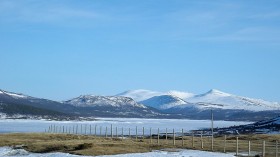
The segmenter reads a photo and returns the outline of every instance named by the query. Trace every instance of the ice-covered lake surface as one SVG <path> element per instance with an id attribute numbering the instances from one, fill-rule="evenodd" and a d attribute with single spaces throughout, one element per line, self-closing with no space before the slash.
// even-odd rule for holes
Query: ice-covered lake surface
<path id="1" fill-rule="evenodd" d="M 230 154 L 219 153 L 202 151 L 192 150 L 188 150 L 180 149 L 182 150 L 172 151 L 173 152 L 165 151 L 155 151 L 144 153 L 123 154 L 116 155 L 98 156 L 99 157 L 148 157 L 197 157 L 234 157 L 234 155 Z M 24 156 L 25 157 L 83 157 L 85 156 L 70 155 L 72 154 L 62 153 L 47 153 L 43 154 L 35 153 L 30 153 L 26 151 L 21 149 L 17 149 L 17 150 L 7 147 L 0 147 L 0 156 L 3 157 L 20 157 Z"/>
<path id="2" fill-rule="evenodd" d="M 62 132 L 63 130 L 72 133 L 87 134 L 100 134 L 105 135 L 106 126 L 108 131 L 107 133 L 110 134 L 111 127 L 112 125 L 113 134 L 116 134 L 116 130 L 120 136 L 123 127 L 123 133 L 128 134 L 130 129 L 131 135 L 135 135 L 137 126 L 137 131 L 139 135 L 143 135 L 143 127 L 145 128 L 144 133 L 148 135 L 151 127 L 152 133 L 157 133 L 158 127 L 161 133 L 163 133 L 167 130 L 165 129 L 168 128 L 168 132 L 172 132 L 174 128 L 175 132 L 181 132 L 182 128 L 186 132 L 191 130 L 205 128 L 210 128 L 212 122 L 208 120 L 199 120 L 177 119 L 150 119 L 128 118 L 99 118 L 95 121 L 61 121 L 39 120 L 26 120 L 0 119 L 0 133 L 28 132 L 43 132 L 48 131 L 49 127 L 55 128 L 57 132 Z M 148 156 L 153 157 L 221 157 L 233 157 L 234 155 L 230 154 L 216 153 L 192 150 L 179 150 L 174 152 L 164 151 L 156 151 L 144 153 L 126 154 L 107 156 L 105 157 L 144 157 Z M 7 147 L 0 147 L 0 156 L 7 157 L 18 157 L 22 156 L 31 157 L 82 157 L 65 153 L 52 153 L 40 154 L 30 153 L 24 150 L 19 149 L 17 150 Z M 214 121 L 214 127 L 224 127 L 236 125 L 241 125 L 251 123 L 249 122 L 227 121 Z"/>
<path id="3" fill-rule="evenodd" d="M 0 133 L 25 132 L 42 132 L 49 131 L 50 126 L 57 132 L 62 132 L 63 130 L 70 133 L 89 134 L 98 134 L 106 135 L 106 126 L 107 128 L 107 133 L 109 136 L 111 129 L 111 125 L 114 135 L 117 130 L 119 135 L 123 132 L 124 135 L 129 133 L 129 129 L 131 134 L 132 135 L 136 133 L 136 126 L 138 135 L 142 135 L 144 126 L 144 132 L 146 135 L 150 133 L 150 128 L 152 131 L 152 133 L 157 133 L 158 127 L 161 133 L 165 132 L 167 127 L 168 132 L 172 132 L 174 128 L 175 132 L 181 132 L 182 128 L 186 132 L 192 130 L 211 127 L 211 120 L 199 120 L 177 119 L 151 119 L 129 118 L 99 118 L 95 121 L 60 121 L 38 120 L 25 120 L 1 119 L 0 122 Z M 226 127 L 236 125 L 241 125 L 250 123 L 251 122 L 229 121 L 214 121 L 214 127 Z"/>

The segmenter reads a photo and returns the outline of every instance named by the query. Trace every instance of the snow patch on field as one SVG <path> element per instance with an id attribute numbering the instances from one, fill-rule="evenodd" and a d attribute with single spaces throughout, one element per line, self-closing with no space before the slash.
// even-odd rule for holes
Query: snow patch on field
<path id="1" fill-rule="evenodd" d="M 145 153 L 141 153 L 123 154 L 117 155 L 99 156 L 100 157 L 148 157 L 146 156 L 153 157 L 234 157 L 234 155 L 230 154 L 221 153 L 213 152 L 200 151 L 194 150 L 178 150 L 176 151 L 171 151 L 173 152 L 165 151 L 156 151 Z"/>
<path id="2" fill-rule="evenodd" d="M 210 152 L 193 150 L 188 150 L 180 149 L 182 150 L 165 151 L 156 151 L 144 153 L 138 153 L 124 154 L 114 155 L 96 156 L 99 157 L 145 157 L 149 156 L 150 157 L 234 157 L 234 155 L 214 152 Z M 22 149 L 13 149 L 9 147 L 0 147 L 0 156 L 3 157 L 19 157 L 23 156 L 28 157 L 39 157 L 37 156 L 44 157 L 86 157 L 84 156 L 73 155 L 66 153 L 46 153 L 42 154 L 38 153 L 31 153 L 26 151 Z"/>

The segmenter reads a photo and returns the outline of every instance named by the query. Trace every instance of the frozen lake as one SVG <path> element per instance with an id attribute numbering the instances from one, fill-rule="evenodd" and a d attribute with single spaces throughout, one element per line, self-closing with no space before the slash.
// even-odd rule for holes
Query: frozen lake
<path id="1" fill-rule="evenodd" d="M 199 120 L 177 119 L 151 119 L 129 118 L 98 118 L 98 121 L 59 121 L 37 120 L 20 120 L 4 119 L 0 120 L 0 133 L 28 132 L 42 132 L 49 131 L 50 126 L 58 132 L 62 132 L 63 130 L 66 132 L 84 134 L 98 134 L 106 135 L 106 126 L 107 128 L 107 134 L 110 135 L 111 127 L 112 125 L 113 134 L 116 134 L 116 131 L 118 131 L 119 136 L 123 130 L 124 135 L 128 135 L 130 129 L 131 135 L 135 135 L 137 126 L 138 135 L 142 135 L 144 126 L 144 132 L 146 135 L 150 133 L 150 128 L 152 131 L 152 133 L 157 133 L 158 127 L 161 133 L 165 132 L 167 127 L 168 132 L 172 132 L 174 128 L 175 132 L 181 132 L 182 128 L 186 132 L 191 130 L 211 127 L 211 120 Z M 251 122 L 229 121 L 214 121 L 214 127 L 226 127 L 236 125 L 241 125 L 250 123 Z"/>

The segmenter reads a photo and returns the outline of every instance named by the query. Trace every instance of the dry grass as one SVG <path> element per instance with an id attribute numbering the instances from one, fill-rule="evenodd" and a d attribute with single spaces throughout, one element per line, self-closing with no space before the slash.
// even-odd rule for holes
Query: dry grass
<path id="1" fill-rule="evenodd" d="M 17 133 L 15 134 L 0 134 L 0 146 L 10 146 L 23 145 L 23 148 L 31 152 L 45 153 L 48 152 L 65 152 L 73 154 L 84 155 L 107 155 L 116 154 L 133 153 L 148 152 L 152 150 L 171 148 L 182 148 L 195 149 L 202 150 L 201 146 L 201 141 L 200 137 L 194 137 L 194 146 L 192 143 L 192 137 L 184 137 L 184 146 L 181 138 L 176 139 L 174 146 L 173 144 L 173 140 L 160 139 L 159 144 L 157 144 L 157 139 L 152 139 L 152 143 L 150 143 L 150 139 L 138 139 L 137 141 L 134 139 L 126 139 L 122 140 L 118 138 L 110 138 L 98 137 L 82 135 L 60 134 L 52 134 L 44 133 L 46 134 L 34 133 Z M 239 136 L 239 152 L 246 151 L 248 150 L 248 140 L 252 142 L 251 150 L 261 152 L 262 150 L 262 141 L 265 140 L 267 146 L 266 148 L 267 156 L 275 156 L 275 141 L 278 140 L 280 141 L 280 135 L 248 135 L 244 136 Z M 236 152 L 236 137 L 230 135 L 227 139 L 227 145 L 226 152 Z M 218 137 L 214 139 L 214 151 L 218 151 L 223 152 L 224 148 L 224 137 Z M 204 149 L 203 150 L 211 150 L 211 138 L 207 137 L 202 137 Z"/>

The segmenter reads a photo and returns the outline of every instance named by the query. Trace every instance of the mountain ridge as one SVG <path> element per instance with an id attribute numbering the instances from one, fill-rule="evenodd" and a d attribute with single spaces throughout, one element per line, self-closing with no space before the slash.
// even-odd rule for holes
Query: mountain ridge
<path id="1" fill-rule="evenodd" d="M 280 104 L 259 99 L 254 99 L 246 97 L 238 96 L 213 89 L 202 94 L 196 95 L 185 92 L 176 91 L 168 92 L 157 92 L 142 89 L 142 90 L 130 91 L 123 92 L 123 94 L 128 94 L 133 93 L 138 99 L 149 98 L 139 102 L 130 97 L 123 96 L 121 93 L 114 96 L 82 95 L 75 98 L 60 102 L 41 98 L 37 98 L 22 94 L 0 90 L 0 102 L 6 103 L 5 110 L 13 113 L 10 109 L 15 107 L 24 108 L 24 113 L 30 112 L 35 115 L 34 110 L 44 114 L 49 110 L 56 114 L 60 112 L 66 115 L 71 115 L 75 117 L 122 117 L 145 118 L 178 118 L 201 119 L 210 119 L 209 113 L 212 109 L 215 114 L 216 119 L 225 120 L 251 120 L 251 121 L 270 118 L 280 114 Z M 6 106 L 10 104 L 12 106 Z"/>
<path id="2" fill-rule="evenodd" d="M 226 93 L 216 89 L 212 89 L 202 94 L 192 94 L 188 92 L 182 92 L 176 91 L 172 93 L 168 92 L 155 92 L 147 90 L 142 90 L 142 92 L 149 91 L 145 93 L 146 100 L 139 101 L 142 103 L 149 106 L 164 106 L 168 105 L 163 103 L 160 105 L 161 104 L 154 105 L 156 104 L 150 104 L 152 103 L 147 100 L 151 100 L 153 97 L 157 98 L 159 96 L 167 95 L 179 97 L 181 99 L 187 103 L 182 103 L 182 105 L 189 104 L 198 104 L 195 106 L 199 109 L 203 110 L 208 108 L 229 109 L 238 109 L 242 110 L 242 109 L 250 111 L 276 110 L 280 110 L 280 103 L 276 102 L 264 101 L 266 100 L 250 98 L 242 96 L 238 96 L 233 94 Z M 130 90 L 130 93 L 137 93 L 138 89 L 134 91 Z M 149 93 L 157 93 L 157 95 L 150 95 L 148 96 Z M 126 93 L 126 96 L 129 96 L 129 93 Z M 175 94 L 180 92 L 179 96 Z M 170 93 L 168 94 L 165 93 Z M 133 94 L 132 97 L 133 99 Z M 180 106 L 175 106 L 178 107 Z"/>

